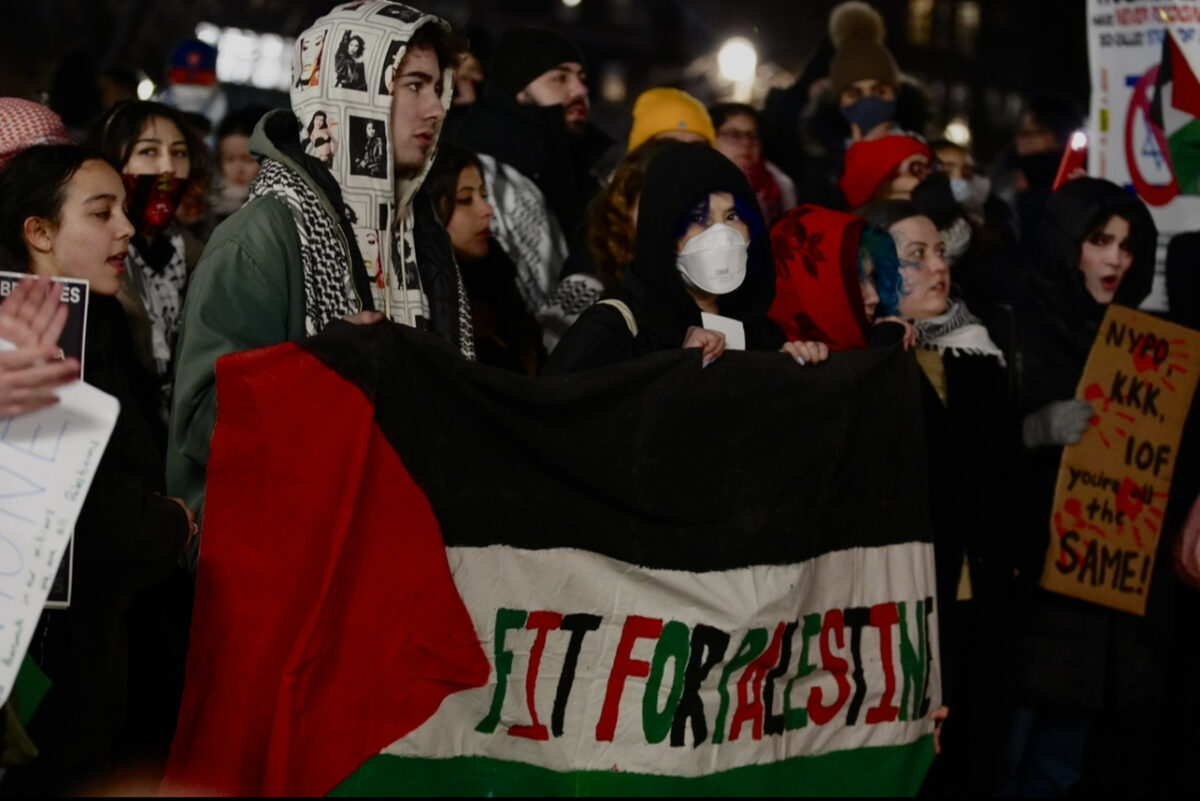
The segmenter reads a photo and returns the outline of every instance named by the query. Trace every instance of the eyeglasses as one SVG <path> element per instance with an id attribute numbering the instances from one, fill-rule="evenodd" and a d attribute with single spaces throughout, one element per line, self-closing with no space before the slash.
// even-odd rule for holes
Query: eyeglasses
<path id="1" fill-rule="evenodd" d="M 893 176 L 897 178 L 906 173 L 920 181 L 925 180 L 934 170 L 933 166 L 928 162 L 920 161 L 913 161 L 905 168 L 902 166 L 896 169 Z"/>
<path id="2" fill-rule="evenodd" d="M 752 131 L 733 129 L 718 131 L 718 138 L 734 142 L 743 141 L 753 143 L 759 141 L 759 133 Z"/>

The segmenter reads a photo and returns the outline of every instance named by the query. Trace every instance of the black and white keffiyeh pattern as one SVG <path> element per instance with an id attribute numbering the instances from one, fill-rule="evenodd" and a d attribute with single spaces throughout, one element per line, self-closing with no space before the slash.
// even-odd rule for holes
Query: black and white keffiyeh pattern
<path id="1" fill-rule="evenodd" d="M 183 238 L 177 226 L 173 225 L 160 235 L 169 237 L 172 252 L 168 261 L 159 269 L 154 269 L 149 266 L 144 255 L 134 245 L 130 246 L 126 261 L 126 266 L 144 304 L 151 326 L 152 350 L 157 373 L 160 378 L 170 375 L 174 346 L 179 333 L 182 298 L 187 279 L 187 270 Z"/>
<path id="2" fill-rule="evenodd" d="M 361 305 L 354 291 L 349 266 L 352 260 L 334 231 L 334 223 L 325 212 L 316 194 L 295 171 L 272 159 L 264 159 L 259 174 L 251 185 L 249 198 L 272 197 L 283 203 L 293 215 L 299 237 L 305 294 L 305 328 L 308 335 L 316 335 L 331 322 L 361 310 Z"/>
<path id="3" fill-rule="evenodd" d="M 173 355 L 181 324 L 182 301 L 187 279 L 186 253 L 182 234 L 176 224 L 172 224 L 159 235 L 168 238 L 171 250 L 170 256 L 160 269 L 150 267 L 144 254 L 131 244 L 126 259 L 126 268 L 146 311 L 150 329 L 151 347 L 160 389 L 159 410 L 162 420 L 167 420 L 169 416 L 174 377 Z"/>
<path id="4" fill-rule="evenodd" d="M 919 346 L 927 350 L 935 350 L 944 355 L 948 352 L 955 355 L 964 354 L 987 356 L 995 358 L 1003 365 L 1005 361 L 1002 351 L 994 343 L 980 320 L 973 315 L 961 300 L 952 300 L 946 312 L 941 315 L 914 323 Z"/>
<path id="5" fill-rule="evenodd" d="M 474 330 L 469 301 L 460 270 L 456 269 L 456 286 L 459 312 L 458 319 L 458 326 L 459 348 L 464 357 L 473 361 L 476 357 L 474 341 Z"/>
<path id="6" fill-rule="evenodd" d="M 581 314 L 597 302 L 604 295 L 604 287 L 598 279 L 590 275 L 576 273 L 563 278 L 545 303 L 537 312 L 536 317 L 543 330 L 543 343 L 548 352 L 552 352 L 561 338 Z"/>
<path id="7" fill-rule="evenodd" d="M 517 288 L 528 310 L 536 315 L 548 303 L 567 257 L 566 240 L 541 191 L 535 183 L 515 169 L 485 154 L 478 154 L 483 168 L 483 177 L 495 214 L 490 224 L 494 239 L 511 258 L 516 269 Z"/>

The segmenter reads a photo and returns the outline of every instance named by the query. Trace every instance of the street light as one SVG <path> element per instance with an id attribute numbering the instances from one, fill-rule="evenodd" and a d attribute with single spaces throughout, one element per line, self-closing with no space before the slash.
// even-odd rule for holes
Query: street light
<path id="1" fill-rule="evenodd" d="M 581 0 L 562 0 L 563 5 L 569 8 L 574 8 L 580 5 Z"/>
<path id="2" fill-rule="evenodd" d="M 747 82 L 754 78 L 757 66 L 757 53 L 753 45 L 746 39 L 742 37 L 732 37 L 723 44 L 717 55 L 718 67 L 721 75 L 724 79 L 735 82 Z"/>
<path id="3" fill-rule="evenodd" d="M 949 122 L 945 128 L 943 134 L 946 139 L 961 147 L 968 147 L 972 139 L 972 135 L 969 127 L 966 121 L 960 117 L 956 117 Z"/>

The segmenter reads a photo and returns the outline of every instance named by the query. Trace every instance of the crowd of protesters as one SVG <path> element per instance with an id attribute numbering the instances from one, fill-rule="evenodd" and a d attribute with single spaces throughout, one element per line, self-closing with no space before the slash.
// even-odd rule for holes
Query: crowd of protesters
<path id="1" fill-rule="evenodd" d="M 780 351 L 781 369 L 817 370 L 841 350 L 903 348 L 920 367 L 946 708 L 935 710 L 941 753 L 923 791 L 931 795 L 1170 791 L 1194 732 L 1171 738 L 1163 720 L 1192 720 L 1197 695 L 1180 676 L 1196 665 L 1188 637 L 1198 605 L 1172 575 L 1169 547 L 1200 489 L 1193 446 L 1185 436 L 1147 615 L 1142 618 L 1050 594 L 1038 587 L 1061 448 L 1087 436 L 1093 409 L 1074 392 L 1107 305 L 1138 306 L 1150 293 L 1158 235 L 1144 203 L 1113 183 L 1081 176 L 1051 190 L 1067 138 L 1083 121 L 1067 99 L 1031 97 L 1007 161 L 987 172 L 964 146 L 928 137 L 912 97 L 923 90 L 896 65 L 880 16 L 865 3 L 846 2 L 829 19 L 828 60 L 797 113 L 736 103 L 705 104 L 673 86 L 648 88 L 634 103 L 627 138 L 618 143 L 591 123 L 587 61 L 578 45 L 556 30 L 525 28 L 505 32 L 485 66 L 449 24 L 411 8 L 377 17 L 395 43 L 385 76 L 363 76 L 364 37 L 325 42 L 318 29 L 300 34 L 291 109 L 237 108 L 210 124 L 173 104 L 123 99 L 70 131 L 48 107 L 13 98 L 0 99 L 0 269 L 33 274 L 0 305 L 0 336 L 16 347 L 0 354 L 0 418 L 33 412 L 55 402 L 54 390 L 81 374 L 78 361 L 54 359 L 65 313 L 45 277 L 87 278 L 91 289 L 84 380 L 120 399 L 120 415 L 76 528 L 75 596 L 68 610 L 44 612 L 30 654 L 54 685 L 27 732 L 6 714 L 3 790 L 44 795 L 93 788 L 123 765 L 160 763 L 170 739 L 181 690 L 192 577 L 199 563 L 208 443 L 217 419 L 214 364 L 226 354 L 312 337 L 337 320 L 368 326 L 386 320 L 431 332 L 468 358 L 531 377 L 589 370 L 664 349 L 700 348 L 704 368 L 733 348 Z M 1196 235 L 1183 235 L 1168 250 L 1171 316 L 1197 326 Z M 355 131 L 353 121 L 370 113 L 378 85 L 389 95 L 386 151 L 373 123 Z M 362 14 L 359 2 L 322 17 L 322 31 L 343 14 Z"/>

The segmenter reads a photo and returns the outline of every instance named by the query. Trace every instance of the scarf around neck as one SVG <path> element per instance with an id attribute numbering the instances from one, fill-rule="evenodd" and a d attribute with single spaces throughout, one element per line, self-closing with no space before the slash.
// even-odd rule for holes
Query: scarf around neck
<path id="1" fill-rule="evenodd" d="M 266 196 L 279 200 L 289 209 L 296 221 L 296 228 L 300 247 L 305 298 L 305 327 L 307 336 L 315 335 L 331 322 L 358 311 L 363 307 L 353 288 L 350 272 L 344 266 L 351 261 L 334 229 L 334 223 L 324 211 L 315 193 L 300 176 L 283 164 L 268 158 L 263 161 L 259 174 L 250 186 L 249 199 Z"/>
<path id="2" fill-rule="evenodd" d="M 306 326 L 310 334 L 320 330 L 331 320 L 357 310 L 367 301 L 394 322 L 424 329 L 430 318 L 430 300 L 422 283 L 415 246 L 413 201 L 432 165 L 437 147 L 430 147 L 420 168 L 411 173 L 398 171 L 391 156 L 394 136 L 390 116 L 395 78 L 413 37 L 424 25 L 450 26 L 444 20 L 396 2 L 365 0 L 335 6 L 297 37 L 293 52 L 291 107 L 300 127 L 296 144 L 323 164 L 337 184 L 354 242 L 343 243 L 333 222 L 324 222 L 321 210 L 307 207 L 313 193 L 294 181 L 284 184 L 281 198 L 304 220 L 314 224 L 306 240 L 302 229 L 301 248 L 305 268 Z M 357 246 L 368 274 L 370 297 L 359 299 L 345 266 L 350 263 L 345 250 Z M 453 90 L 453 68 L 442 64 L 440 101 L 448 110 Z M 460 307 L 460 326 L 469 325 L 469 307 Z M 267 183 L 258 179 L 251 194 L 262 193 Z M 472 345 L 469 337 L 458 345 L 466 354 Z M 440 137 L 441 123 L 433 124 L 434 142 Z M 323 261 L 324 256 L 344 256 L 332 264 Z M 357 42 L 357 55 L 350 54 L 353 42 Z"/>
<path id="3" fill-rule="evenodd" d="M 132 241 L 126 259 L 127 272 L 145 309 L 149 323 L 152 352 L 159 384 L 160 417 L 165 421 L 169 416 L 174 377 L 173 355 L 179 332 L 184 293 L 188 278 L 185 247 L 182 234 L 177 223 L 173 222 L 155 239 L 153 246 L 138 238 Z"/>
<path id="4" fill-rule="evenodd" d="M 995 358 L 1001 365 L 1005 364 L 1003 353 L 994 343 L 980 320 L 973 315 L 962 301 L 952 299 L 946 313 L 914 323 L 919 344 L 923 349 L 936 351 L 944 356 L 947 352 L 953 355 L 977 355 Z"/>

